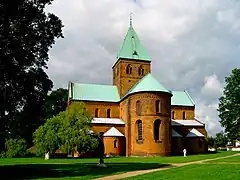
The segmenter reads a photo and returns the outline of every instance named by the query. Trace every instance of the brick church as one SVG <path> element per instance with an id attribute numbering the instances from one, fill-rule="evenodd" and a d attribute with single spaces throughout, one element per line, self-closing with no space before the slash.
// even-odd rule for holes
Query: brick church
<path id="1" fill-rule="evenodd" d="M 113 80 L 113 85 L 86 84 L 69 82 L 69 101 L 84 101 L 87 109 L 93 115 L 92 126 L 93 133 L 103 133 L 104 138 L 105 154 L 108 155 L 132 156 L 151 155 L 158 155 L 165 156 L 175 154 L 182 154 L 183 149 L 187 149 L 187 153 L 203 153 L 207 152 L 207 144 L 205 139 L 207 135 L 204 124 L 195 118 L 195 105 L 193 100 L 187 91 L 173 91 L 166 88 L 157 80 L 156 80 L 151 72 L 151 59 L 147 51 L 138 37 L 130 20 L 130 26 L 124 40 L 116 60 L 112 66 Z"/>

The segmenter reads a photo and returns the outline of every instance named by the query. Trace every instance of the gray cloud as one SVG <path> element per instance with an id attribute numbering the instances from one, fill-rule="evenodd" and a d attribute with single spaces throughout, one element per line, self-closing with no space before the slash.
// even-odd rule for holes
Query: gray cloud
<path id="1" fill-rule="evenodd" d="M 154 76 L 168 88 L 180 90 L 187 89 L 196 101 L 197 114 L 200 119 L 206 123 L 207 129 L 210 135 L 212 135 L 221 130 L 216 110 L 219 96 L 224 83 L 224 77 L 228 75 L 232 68 L 240 66 L 239 56 L 240 38 L 240 24 L 238 20 L 240 16 L 240 2 L 236 1 L 214 0 L 170 0 L 166 1 L 148 0 L 135 1 L 121 0 L 109 1 L 105 0 L 98 3 L 92 0 L 85 1 L 73 0 L 67 2 L 57 0 L 46 10 L 52 12 L 59 16 L 63 21 L 64 25 L 64 34 L 65 38 L 57 41 L 50 53 L 49 69 L 47 71 L 54 84 L 55 88 L 67 86 L 68 81 L 104 84 L 111 84 L 112 76 L 112 72 L 111 68 L 116 59 L 117 54 L 129 25 L 129 14 L 133 11 L 133 24 L 143 44 L 148 50 L 152 58 L 152 72 Z M 209 81 L 210 76 L 215 76 L 215 79 L 219 86 L 211 88 Z M 219 92 L 217 96 L 215 92 Z"/>

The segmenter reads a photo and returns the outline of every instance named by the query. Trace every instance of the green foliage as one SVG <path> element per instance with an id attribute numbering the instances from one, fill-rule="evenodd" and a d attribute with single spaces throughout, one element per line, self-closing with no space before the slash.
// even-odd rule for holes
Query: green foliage
<path id="1" fill-rule="evenodd" d="M 62 32 L 62 22 L 58 17 L 50 13 L 46 14 L 45 7 L 50 4 L 54 0 L 39 0 L 35 1 L 29 0 L 9 0 L 0 2 L 0 38 L 1 36 L 0 45 L 0 101 L 2 105 L 0 107 L 0 137 L 17 136 L 24 137 L 28 142 L 31 141 L 32 134 L 41 123 L 43 116 L 43 107 L 48 91 L 50 91 L 52 87 L 52 82 L 48 77 L 44 69 L 47 68 L 47 62 L 49 58 L 48 52 L 57 38 L 63 37 Z M 0 146 L 1 148 L 6 138 L 0 140 Z"/>
<path id="2" fill-rule="evenodd" d="M 78 152 L 85 151 L 90 151 L 97 147 L 98 142 L 96 137 L 95 138 L 89 133 L 91 129 L 90 124 L 93 117 L 86 111 L 84 103 L 74 102 L 68 107 L 66 111 L 60 113 L 52 118 L 48 119 L 45 124 L 41 126 L 35 131 L 34 136 L 34 143 L 36 147 L 38 155 L 42 155 L 47 152 L 51 152 L 49 153 L 52 154 L 59 148 L 66 153 L 71 153 L 77 150 Z"/>
<path id="3" fill-rule="evenodd" d="M 228 139 L 226 135 L 222 132 L 218 133 L 217 132 L 215 139 L 214 138 L 215 144 L 217 147 L 225 147 L 227 145 L 228 141 Z"/>
<path id="4" fill-rule="evenodd" d="M 46 101 L 44 107 L 44 119 L 48 119 L 53 117 L 61 112 L 66 110 L 67 106 L 68 90 L 66 89 L 60 88 L 56 90 L 51 92 L 51 94 L 47 96 Z"/>
<path id="5" fill-rule="evenodd" d="M 215 139 L 212 137 L 208 137 L 208 146 L 210 147 L 214 147 L 215 145 Z"/>
<path id="6" fill-rule="evenodd" d="M 237 69 L 237 68 L 232 70 L 232 74 L 228 77 L 225 78 L 226 85 L 224 89 L 223 95 L 219 100 L 219 106 L 218 108 L 220 120 L 221 125 L 225 128 L 225 132 L 226 131 L 228 136 L 231 141 L 235 140 L 240 139 L 240 130 L 239 132 L 240 126 L 240 69 Z"/>
<path id="7" fill-rule="evenodd" d="M 36 154 L 40 156 L 46 153 L 46 152 L 50 152 L 50 154 L 52 154 L 58 149 L 60 142 L 60 140 L 58 134 L 60 123 L 58 116 L 54 116 L 56 117 L 51 118 L 46 121 L 44 125 L 40 126 L 34 133 L 34 143 L 36 147 Z"/>
<path id="8" fill-rule="evenodd" d="M 25 140 L 24 139 L 16 138 L 14 139 L 8 139 L 5 144 L 5 149 L 6 149 L 5 153 L 2 154 L 2 156 L 11 157 L 22 157 L 26 156 L 27 152 L 27 144 Z"/>
<path id="9" fill-rule="evenodd" d="M 217 147 L 215 148 L 220 147 L 225 147 L 227 145 L 228 141 L 227 135 L 222 132 L 218 132 L 220 133 L 217 133 L 215 138 L 213 137 L 208 137 L 208 146 L 213 147 Z"/>

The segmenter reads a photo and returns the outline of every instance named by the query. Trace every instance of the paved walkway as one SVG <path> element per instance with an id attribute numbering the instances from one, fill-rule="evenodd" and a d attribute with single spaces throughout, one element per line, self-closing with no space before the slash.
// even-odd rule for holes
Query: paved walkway
<path id="1" fill-rule="evenodd" d="M 180 167 L 193 164 L 208 163 L 206 162 L 220 159 L 223 159 L 235 156 L 240 156 L 240 153 L 238 153 L 233 155 L 222 157 L 208 159 L 197 161 L 190 162 L 184 163 L 169 164 L 170 166 L 163 167 L 161 168 L 145 170 L 132 171 L 121 174 L 114 175 L 108 176 L 103 177 L 95 179 L 96 180 L 115 180 L 130 177 L 144 174 L 148 173 L 152 173 L 153 172 L 165 170 L 175 167 Z"/>

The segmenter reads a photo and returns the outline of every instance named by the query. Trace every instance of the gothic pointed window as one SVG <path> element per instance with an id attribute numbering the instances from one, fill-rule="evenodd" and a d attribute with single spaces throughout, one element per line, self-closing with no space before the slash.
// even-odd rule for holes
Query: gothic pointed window
<path id="1" fill-rule="evenodd" d="M 156 110 L 156 113 L 160 113 L 161 111 L 161 101 L 160 100 L 156 100 L 155 106 Z"/>
<path id="2" fill-rule="evenodd" d="M 110 118 L 111 112 L 111 110 L 109 109 L 107 109 L 107 118 Z"/>
<path id="3" fill-rule="evenodd" d="M 130 64 L 128 64 L 126 68 L 126 74 L 131 74 L 132 72 L 132 68 Z"/>
<path id="4" fill-rule="evenodd" d="M 172 111 L 172 119 L 175 119 L 175 111 Z"/>
<path id="5" fill-rule="evenodd" d="M 144 75 L 144 70 L 142 64 L 140 67 L 139 65 L 138 72 L 139 77 L 140 76 Z"/>
<path id="6" fill-rule="evenodd" d="M 137 101 L 136 104 L 136 112 L 139 117 L 141 114 L 141 105 L 140 101 Z"/>
<path id="7" fill-rule="evenodd" d="M 95 110 L 95 117 L 98 118 L 99 116 L 99 109 L 97 107 Z"/>
<path id="8" fill-rule="evenodd" d="M 137 137 L 137 141 L 138 143 L 142 143 L 143 138 L 142 129 L 142 121 L 141 120 L 137 120 L 136 123 L 136 127 L 137 133 L 136 131 Z"/>
<path id="9" fill-rule="evenodd" d="M 161 121 L 158 119 L 154 121 L 154 139 L 155 141 L 159 141 L 160 139 L 160 127 Z"/>
<path id="10" fill-rule="evenodd" d="M 186 112 L 184 110 L 183 115 L 183 120 L 187 119 L 186 118 Z"/>

